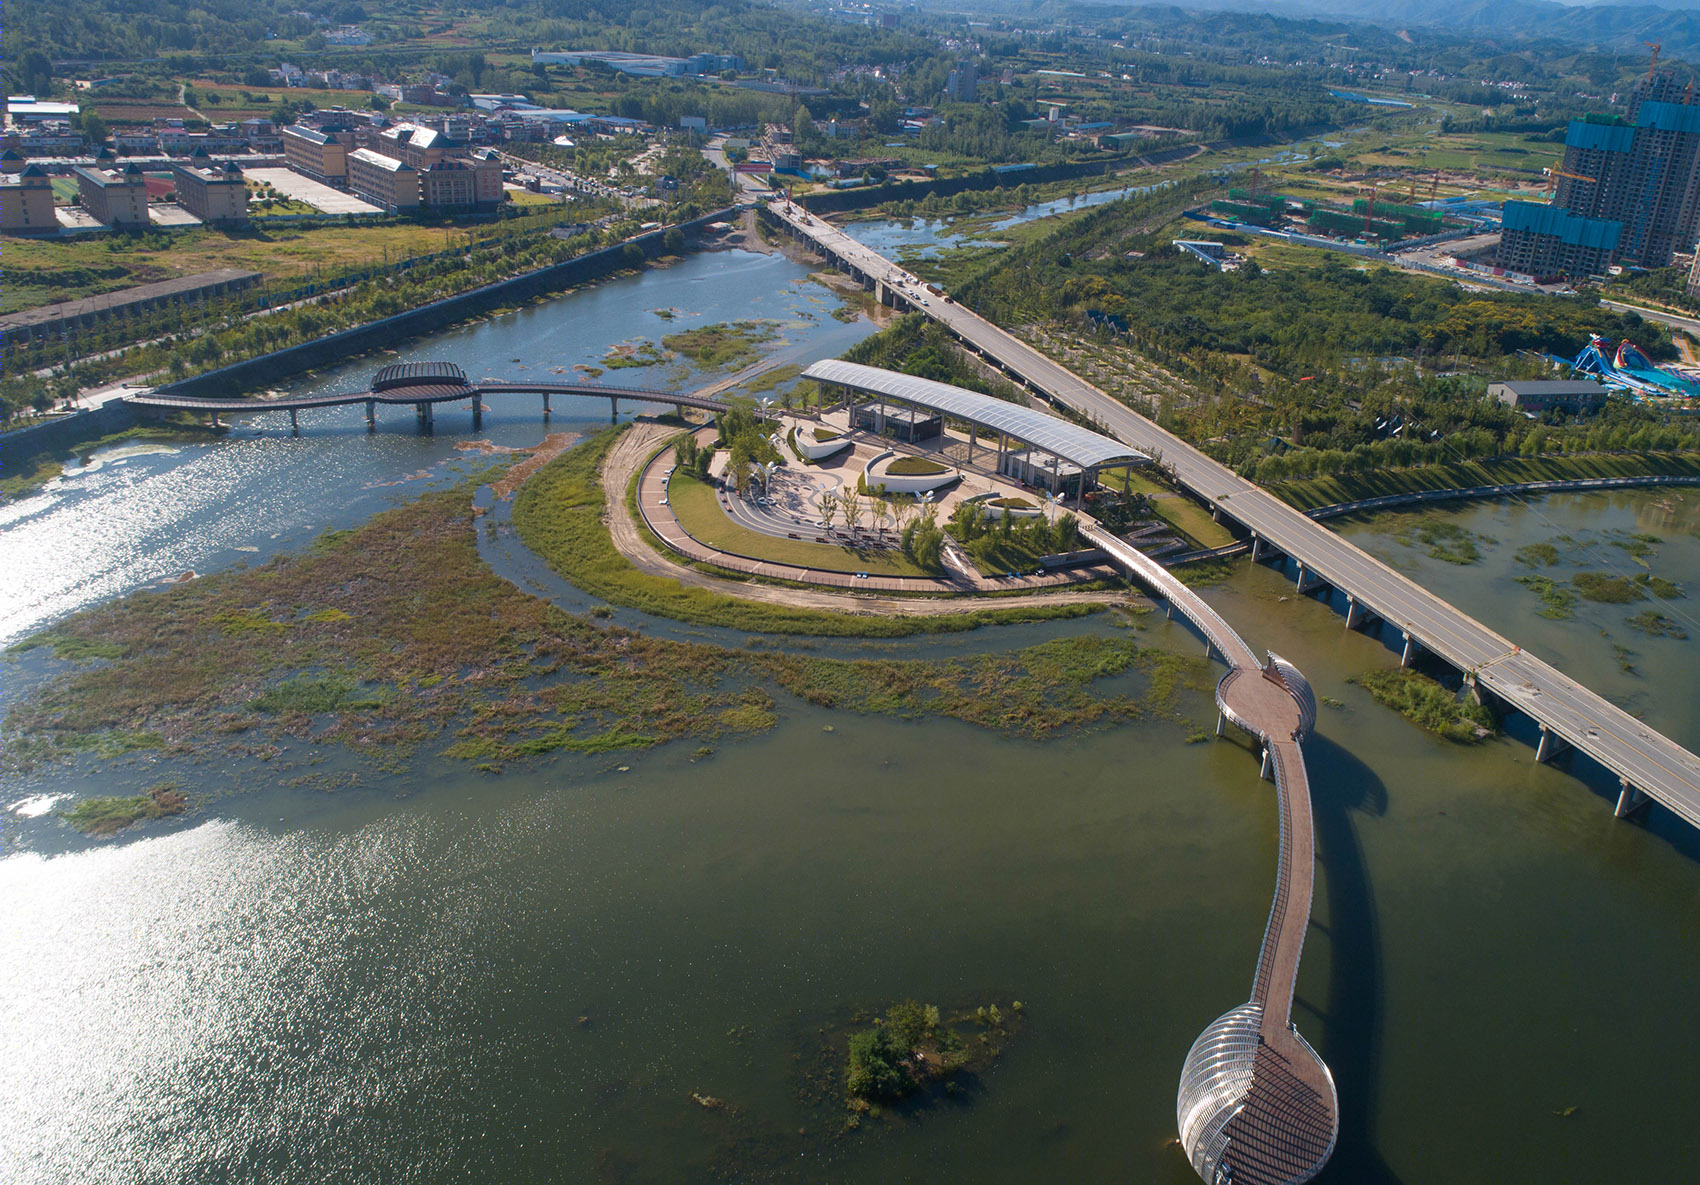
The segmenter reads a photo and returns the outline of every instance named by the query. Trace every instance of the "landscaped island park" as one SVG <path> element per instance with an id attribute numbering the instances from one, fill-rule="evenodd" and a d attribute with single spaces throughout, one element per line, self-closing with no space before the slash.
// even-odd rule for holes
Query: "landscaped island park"
<path id="1" fill-rule="evenodd" d="M 122 1179 L 255 1172 L 304 1138 L 351 1173 L 564 1173 L 650 1180 L 858 1175 L 1028 1180 L 1066 1162 L 1081 1175 L 1193 1180 L 1172 1139 L 1175 1072 L 1202 1022 L 1245 995 L 1246 962 L 1267 908 L 1274 816 L 1245 744 L 1214 741 L 1213 679 L 1194 634 L 1132 590 L 1076 534 L 1097 521 L 1171 556 L 1233 542 L 1151 464 L 1109 474 L 1084 500 L 1067 467 L 957 424 L 915 441 L 924 415 L 811 390 L 804 367 L 848 348 L 881 365 L 913 329 L 824 316 L 838 301 L 784 256 L 705 255 L 407 346 L 404 358 L 458 360 L 473 374 L 649 357 L 631 326 L 653 320 L 655 366 L 681 391 L 739 378 L 658 343 L 666 334 L 762 317 L 772 335 L 715 422 L 684 422 L 659 405 L 607 427 L 607 404 L 487 406 L 481 432 L 440 413 L 435 436 L 362 431 L 357 412 L 261 416 L 227 435 L 119 442 L 9 511 L 8 550 L 36 587 L 8 605 L 6 916 L 6 1046 L 25 1051 L 8 1086 L 7 1174 L 32 1181 L 101 1155 Z M 1628 1134 L 1683 1097 L 1658 1052 L 1691 1022 L 1681 987 L 1696 969 L 1677 941 L 1694 881 L 1690 837 L 1664 819 L 1624 828 L 1588 782 L 1545 764 L 1444 687 L 1445 672 L 1400 674 L 1399 655 L 1265 566 L 1218 559 L 1183 571 L 1226 618 L 1304 668 L 1322 707 L 1308 750 L 1320 881 L 1294 1015 L 1340 1084 L 1341 1136 L 1327 1180 L 1449 1180 L 1490 1172 L 1666 1174 L 1686 1151 Z M 1479 503 L 1348 523 L 1360 543 L 1555 655 L 1670 733 L 1693 734 L 1672 584 L 1695 562 L 1693 498 L 1657 488 Z M 1558 1027 L 1605 999 L 1634 997 L 1656 1024 Z M 302 392 L 354 387 L 385 357 L 293 383 Z M 1539 1018 L 1515 1033 L 1486 998 Z M 1616 587 L 1601 555 L 1637 564 Z M 160 1109 L 171 1098 L 193 1099 L 194 1121 Z M 1563 1030 L 1569 1055 L 1530 1056 Z M 124 1134 L 151 1125 L 145 1158 Z M 756 582 L 744 562 L 788 569 Z"/>

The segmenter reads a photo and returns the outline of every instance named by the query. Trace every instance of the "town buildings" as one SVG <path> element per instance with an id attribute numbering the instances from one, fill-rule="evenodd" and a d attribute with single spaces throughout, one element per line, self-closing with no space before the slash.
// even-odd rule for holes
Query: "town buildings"
<path id="1" fill-rule="evenodd" d="M 418 171 L 405 161 L 370 149 L 361 148 L 349 153 L 347 159 L 349 188 L 359 197 L 389 212 L 415 209 L 420 205 L 421 193 Z"/>

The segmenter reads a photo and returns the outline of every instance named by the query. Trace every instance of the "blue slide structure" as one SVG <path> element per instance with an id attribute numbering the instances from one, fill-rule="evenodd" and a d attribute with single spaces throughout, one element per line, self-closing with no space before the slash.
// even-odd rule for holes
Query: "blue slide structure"
<path id="1" fill-rule="evenodd" d="M 1643 395 L 1700 397 L 1700 383 L 1675 373 L 1656 367 L 1638 347 L 1625 338 L 1614 348 L 1608 339 L 1595 335 L 1571 363 L 1573 376 L 1595 375 L 1609 386 L 1617 386 Z"/>

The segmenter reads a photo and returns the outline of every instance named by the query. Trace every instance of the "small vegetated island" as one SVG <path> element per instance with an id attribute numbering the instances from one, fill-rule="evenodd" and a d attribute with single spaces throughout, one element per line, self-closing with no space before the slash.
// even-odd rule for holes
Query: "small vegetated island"
<path id="1" fill-rule="evenodd" d="M 886 1107 L 900 1103 L 923 1104 L 934 1094 L 956 1095 L 967 1078 L 985 1070 L 999 1057 L 1024 1018 L 1024 1005 L 1016 1000 L 1005 1010 L 995 1003 L 943 1017 L 938 1007 L 907 1000 L 892 1005 L 868 1026 L 850 1033 L 847 1040 L 846 1105 L 851 1113 L 846 1127 L 858 1128 L 862 1116 L 879 1117 Z"/>

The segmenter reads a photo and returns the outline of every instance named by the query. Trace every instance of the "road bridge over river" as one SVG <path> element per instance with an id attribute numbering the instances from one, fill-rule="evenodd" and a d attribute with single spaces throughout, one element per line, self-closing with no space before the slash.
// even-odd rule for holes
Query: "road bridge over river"
<path id="1" fill-rule="evenodd" d="M 621 401 L 688 407 L 715 412 L 727 409 L 724 402 L 707 396 L 585 383 L 561 383 L 483 379 L 471 382 L 460 367 L 450 363 L 403 363 L 380 368 L 366 391 L 267 399 L 211 399 L 144 391 L 123 398 L 122 402 L 136 408 L 158 412 L 181 411 L 210 415 L 216 425 L 219 415 L 239 415 L 288 410 L 294 427 L 300 410 L 365 404 L 367 425 L 375 430 L 377 405 L 413 405 L 420 427 L 431 427 L 436 406 L 465 400 L 469 403 L 475 428 L 481 425 L 484 397 L 495 395 L 533 395 L 542 397 L 545 416 L 551 411 L 550 399 L 555 396 L 607 398 L 615 414 Z"/>
<path id="2" fill-rule="evenodd" d="M 765 208 L 767 216 L 873 289 L 882 300 L 923 313 L 950 330 L 961 343 L 1040 396 L 1170 466 L 1178 482 L 1224 519 L 1239 523 L 1251 535 L 1253 559 L 1280 553 L 1295 562 L 1300 590 L 1327 583 L 1345 595 L 1348 628 L 1376 618 L 1398 632 L 1407 664 L 1420 646 L 1460 670 L 1475 694 L 1491 693 L 1506 705 L 1531 717 L 1540 726 L 1539 760 L 1547 760 L 1567 744 L 1589 756 L 1619 778 L 1618 815 L 1628 815 L 1651 799 L 1700 827 L 1700 758 L 1535 656 L 1108 395 L 1044 354 L 971 311 L 928 292 L 896 264 L 799 208 L 777 199 Z"/>

